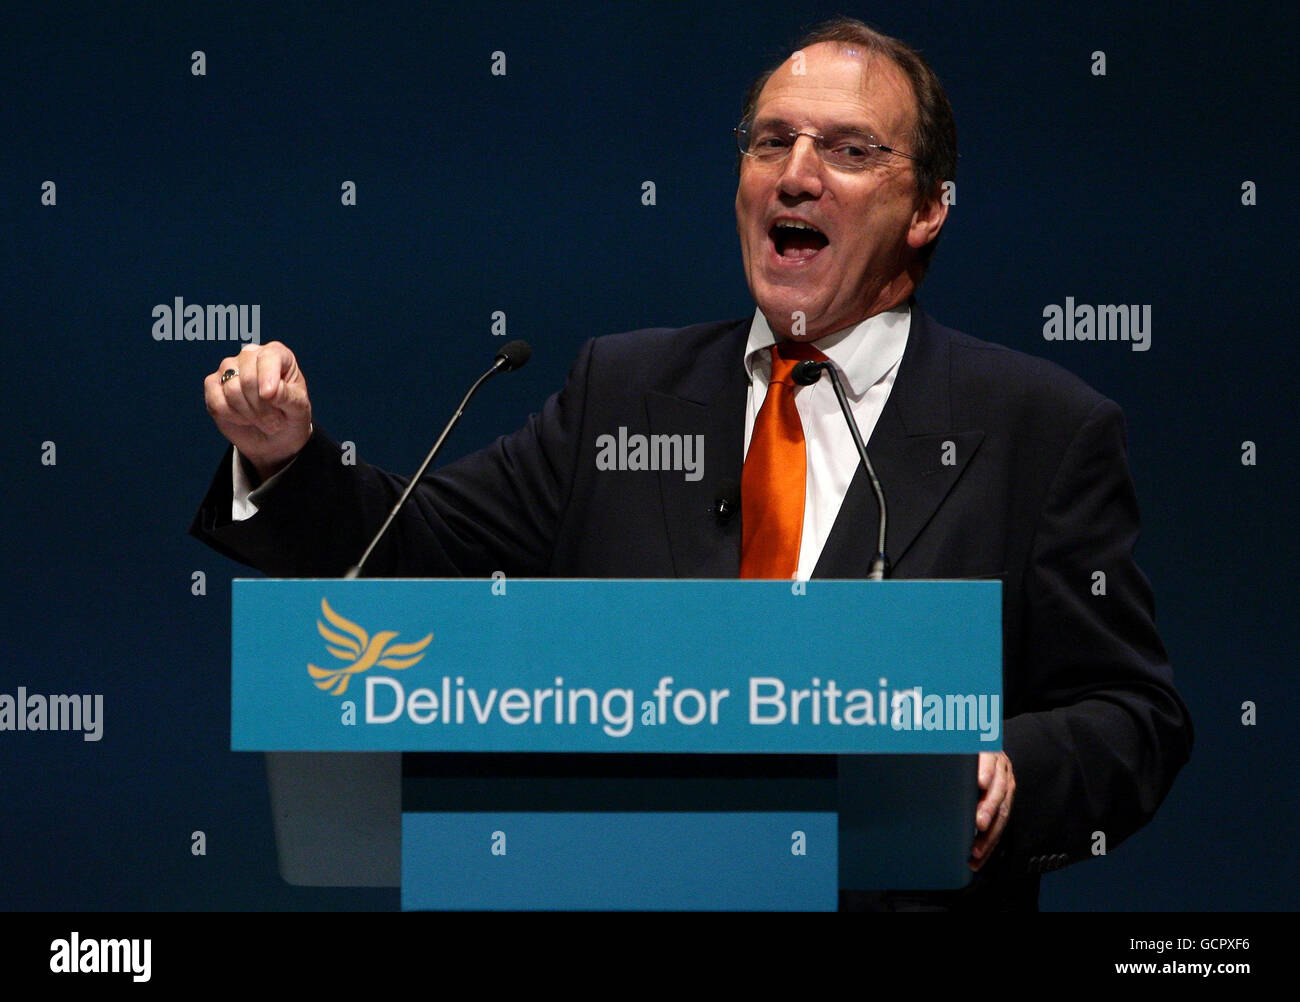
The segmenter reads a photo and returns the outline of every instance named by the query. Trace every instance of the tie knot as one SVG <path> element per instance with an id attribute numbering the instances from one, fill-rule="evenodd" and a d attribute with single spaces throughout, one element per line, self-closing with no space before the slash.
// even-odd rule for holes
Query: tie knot
<path id="1" fill-rule="evenodd" d="M 828 360 L 824 354 L 810 343 L 804 342 L 781 341 L 772 346 L 772 370 L 770 382 L 793 385 L 792 371 L 800 361 L 811 361 L 824 362 Z"/>

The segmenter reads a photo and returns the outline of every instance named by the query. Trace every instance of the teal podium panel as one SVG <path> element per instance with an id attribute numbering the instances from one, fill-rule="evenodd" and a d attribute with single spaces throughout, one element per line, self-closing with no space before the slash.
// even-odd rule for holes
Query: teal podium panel
<path id="1" fill-rule="evenodd" d="M 236 580 L 232 600 L 232 749 L 266 752 L 282 872 L 301 884 L 399 885 L 407 909 L 823 910 L 836 908 L 838 889 L 933 889 L 961 887 L 970 877 L 965 860 L 973 836 L 976 753 L 1002 748 L 1000 581 L 356 580 Z"/>
<path id="2" fill-rule="evenodd" d="M 1001 583 L 996 581 L 817 581 L 341 580 L 235 580 L 232 605 L 232 749 L 274 751 L 604 752 L 845 754 L 860 753 L 971 753 L 1001 749 Z"/>
<path id="3" fill-rule="evenodd" d="M 404 813 L 402 832 L 402 909 L 407 910 L 782 910 L 833 911 L 838 903 L 837 824 L 835 813 L 613 813 Z"/>

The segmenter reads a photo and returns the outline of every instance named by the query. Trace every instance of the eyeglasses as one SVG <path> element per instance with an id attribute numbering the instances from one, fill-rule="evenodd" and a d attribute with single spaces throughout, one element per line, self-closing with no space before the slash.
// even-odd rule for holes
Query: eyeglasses
<path id="1" fill-rule="evenodd" d="M 740 153 L 761 162 L 774 164 L 786 160 L 799 136 L 806 136 L 810 138 L 824 163 L 843 170 L 863 170 L 881 163 L 891 154 L 914 160 L 913 155 L 882 144 L 871 134 L 849 130 L 837 132 L 829 137 L 810 132 L 800 131 L 784 123 L 776 122 L 755 122 L 747 120 L 742 122 L 733 130 Z"/>

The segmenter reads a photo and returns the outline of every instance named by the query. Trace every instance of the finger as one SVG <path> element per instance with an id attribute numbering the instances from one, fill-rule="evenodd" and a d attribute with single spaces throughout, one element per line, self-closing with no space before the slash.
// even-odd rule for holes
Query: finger
<path id="1" fill-rule="evenodd" d="M 993 813 L 990 826 L 978 836 L 972 846 L 971 857 L 968 863 L 972 870 L 978 870 L 991 855 L 999 842 L 1007 826 L 1013 805 L 1016 786 L 1013 767 L 1006 755 L 1000 755 L 998 772 L 1002 777 L 994 781 L 1002 790 L 1002 795 Z"/>
<path id="2" fill-rule="evenodd" d="M 236 365 L 239 371 L 238 377 L 232 379 L 231 383 L 237 384 L 251 412 L 259 417 L 264 415 L 266 408 L 259 395 L 258 372 L 258 359 L 264 349 L 255 345 L 248 345 L 238 354 Z"/>
<path id="3" fill-rule="evenodd" d="M 208 378 L 216 380 L 217 388 L 224 402 L 226 411 L 238 417 L 241 423 L 252 423 L 251 413 L 243 396 L 240 386 L 240 370 L 238 357 L 231 356 L 222 360 L 214 374 Z"/>
<path id="4" fill-rule="evenodd" d="M 1000 761 L 993 769 L 993 776 L 989 787 L 977 806 L 976 826 L 979 831 L 983 832 L 987 831 L 1007 792 L 1007 771 Z"/>
<path id="5" fill-rule="evenodd" d="M 974 841 L 972 845 L 969 861 L 972 869 L 978 870 L 987 860 L 996 844 L 991 829 L 980 834 Z"/>
<path id="6" fill-rule="evenodd" d="M 987 841 L 987 852 L 991 853 L 1000 840 L 1007 826 L 1014 801 L 1014 781 L 1010 780 L 1008 786 L 1007 794 L 1003 799 L 996 814 L 991 829 L 986 833 Z"/>
<path id="7" fill-rule="evenodd" d="M 297 371 L 296 360 L 292 352 L 282 342 L 274 341 L 260 347 L 257 356 L 257 389 L 262 399 L 269 400 L 273 398 L 280 384 L 285 381 L 292 381 Z"/>
<path id="8" fill-rule="evenodd" d="M 220 427 L 235 425 L 242 426 L 248 426 L 247 420 L 233 412 L 227 400 L 220 379 L 221 371 L 217 371 L 204 379 L 204 392 L 205 404 L 209 413 Z"/>
<path id="9" fill-rule="evenodd" d="M 299 372 L 295 370 L 295 374 L 287 379 L 281 379 L 270 402 L 287 417 L 304 417 L 309 419 L 311 410 L 306 385 Z"/>
<path id="10" fill-rule="evenodd" d="M 219 381 L 219 387 L 229 411 L 240 424 L 261 429 L 265 422 L 265 415 L 259 412 L 248 400 L 243 385 L 246 378 L 242 372 L 237 359 L 232 359 L 232 365 L 223 365 L 223 374 L 231 369 L 235 369 L 235 374 L 228 379 Z"/>
<path id="11" fill-rule="evenodd" d="M 988 831 L 981 834 L 972 845 L 971 855 L 968 864 L 974 870 L 978 870 L 991 856 L 998 844 L 1008 823 L 1011 810 L 1012 801 L 1008 798 L 1003 800 Z"/>
<path id="12" fill-rule="evenodd" d="M 268 345 L 257 354 L 256 371 L 257 393 L 262 400 L 269 403 L 274 401 L 279 391 L 282 380 L 283 355 L 272 345 Z"/>
<path id="13" fill-rule="evenodd" d="M 979 821 L 982 812 L 990 810 L 989 805 L 991 792 L 989 788 L 996 771 L 998 757 L 996 753 L 979 753 L 978 760 L 977 779 L 978 787 L 982 792 L 977 803 L 976 816 L 976 832 L 984 830 Z"/>
<path id="14" fill-rule="evenodd" d="M 281 411 L 286 417 L 309 416 L 310 408 L 305 381 L 290 350 L 278 342 L 274 342 L 258 357 L 258 390 L 261 398 Z"/>
<path id="15" fill-rule="evenodd" d="M 268 435 L 276 435 L 284 429 L 289 418 L 277 399 L 279 387 L 284 386 L 283 382 L 278 382 L 282 356 L 289 352 L 279 342 L 266 346 L 245 346 L 239 357 L 239 376 L 231 382 L 237 382 L 249 409 L 249 414 L 259 430 Z M 269 394 L 263 393 L 263 379 L 271 386 Z"/>

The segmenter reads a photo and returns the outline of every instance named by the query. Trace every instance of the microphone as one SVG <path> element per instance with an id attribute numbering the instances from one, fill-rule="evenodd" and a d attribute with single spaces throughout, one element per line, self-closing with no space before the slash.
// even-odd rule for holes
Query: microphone
<path id="1" fill-rule="evenodd" d="M 514 371 L 524 366 L 531 357 L 531 346 L 524 340 L 515 340 L 504 345 L 494 358 L 494 362 L 501 363 L 500 371 Z"/>
<path id="2" fill-rule="evenodd" d="M 811 385 L 819 380 L 822 369 L 828 364 L 809 360 L 797 362 L 792 372 L 792 378 L 795 385 L 806 386 Z"/>
<path id="3" fill-rule="evenodd" d="M 868 580 L 881 581 L 888 574 L 889 563 L 885 553 L 885 544 L 887 520 L 885 500 L 880 484 L 870 461 L 857 424 L 838 376 L 831 363 L 806 360 L 797 363 L 792 370 L 792 380 L 798 385 L 804 386 L 811 385 L 819 380 L 823 369 L 829 375 L 831 383 L 863 465 L 866 470 L 878 503 L 879 513 L 877 554 L 873 557 Z"/>
<path id="4" fill-rule="evenodd" d="M 740 506 L 740 484 L 733 478 L 726 478 L 719 484 L 714 502 L 710 509 L 720 525 L 725 525 Z"/>
<path id="5" fill-rule="evenodd" d="M 362 568 L 374 549 L 389 527 L 440 450 L 449 434 L 461 417 L 469 401 L 486 380 L 498 373 L 514 371 L 526 364 L 531 355 L 531 349 L 526 341 L 516 340 L 503 346 L 495 355 L 493 365 L 474 382 L 462 399 L 458 407 L 429 452 L 360 558 L 344 575 L 344 579 L 350 580 L 358 577 Z"/>

